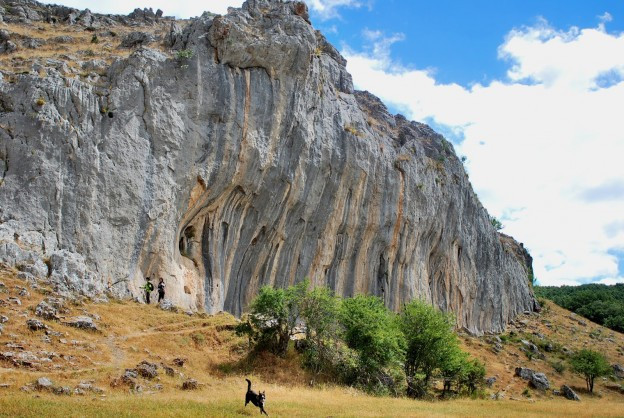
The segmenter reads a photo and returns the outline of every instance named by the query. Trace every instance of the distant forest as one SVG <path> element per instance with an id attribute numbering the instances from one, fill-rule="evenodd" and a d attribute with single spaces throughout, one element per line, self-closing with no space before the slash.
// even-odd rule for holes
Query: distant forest
<path id="1" fill-rule="evenodd" d="M 560 287 L 546 286 L 534 286 L 534 292 L 537 297 L 549 299 L 553 301 L 557 304 L 573 312 L 583 316 L 594 322 L 620 332 L 624 332 L 624 284 L 618 284 L 610 286 L 599 284 L 587 284 L 579 286 L 564 286 Z"/>

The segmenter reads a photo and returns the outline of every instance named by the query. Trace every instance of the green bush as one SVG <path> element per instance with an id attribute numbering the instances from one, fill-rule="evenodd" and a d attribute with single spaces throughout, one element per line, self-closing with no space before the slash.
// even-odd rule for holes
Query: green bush
<path id="1" fill-rule="evenodd" d="M 281 356 L 285 355 L 294 328 L 299 314 L 299 303 L 309 284 L 305 281 L 300 284 L 286 289 L 277 289 L 267 286 L 262 287 L 258 295 L 251 303 L 250 312 L 245 321 L 240 322 L 236 329 L 238 335 L 247 335 L 252 346 L 257 350 L 266 350 Z"/>
<path id="2" fill-rule="evenodd" d="M 183 60 L 187 60 L 191 59 L 194 55 L 194 54 L 193 50 L 187 49 L 183 49 L 185 50 L 178 50 L 176 54 L 176 58 L 181 61 Z"/>
<path id="3" fill-rule="evenodd" d="M 482 363 L 469 357 L 460 348 L 458 339 L 454 332 L 454 318 L 421 301 L 414 301 L 405 305 L 403 311 L 398 315 L 390 311 L 378 297 L 361 295 L 353 298 L 338 299 L 325 287 L 309 290 L 308 280 L 284 290 L 264 286 L 250 305 L 249 313 L 236 327 L 237 334 L 248 336 L 251 349 L 258 351 L 269 351 L 277 355 L 285 355 L 296 324 L 305 324 L 305 339 L 297 342 L 296 347 L 302 354 L 302 364 L 313 372 L 342 383 L 359 387 L 371 393 L 398 396 L 405 393 L 413 397 L 422 397 L 427 394 L 434 376 L 444 379 L 444 394 L 455 387 L 457 392 L 475 395 L 482 388 L 485 369 Z"/>
<path id="4" fill-rule="evenodd" d="M 560 361 L 554 361 L 550 363 L 550 364 L 557 373 L 562 374 L 566 369 L 566 367 L 564 363 Z"/>
<path id="5" fill-rule="evenodd" d="M 493 216 L 490 216 L 490 222 L 491 224 L 497 231 L 502 229 L 503 228 L 503 224 L 497 218 Z"/>
<path id="6" fill-rule="evenodd" d="M 589 392 L 593 392 L 594 382 L 595 378 L 611 374 L 612 370 L 606 358 L 600 353 L 592 350 L 584 349 L 577 353 L 570 359 L 570 363 L 574 372 L 583 375 L 586 381 L 587 388 Z"/>
<path id="7" fill-rule="evenodd" d="M 404 357 L 404 348 L 405 342 L 395 315 L 389 311 L 379 297 L 359 295 L 353 298 L 342 299 L 339 318 L 344 331 L 343 337 L 347 346 L 357 354 L 358 361 L 357 372 L 350 383 L 355 384 L 373 392 L 379 392 L 387 388 L 391 391 L 395 390 L 396 386 L 403 384 L 395 379 L 402 374 L 397 372 Z"/>
<path id="8" fill-rule="evenodd" d="M 486 371 L 485 369 L 485 365 L 477 359 L 472 359 L 464 362 L 459 380 L 459 390 L 465 389 L 471 396 L 484 386 L 483 385 Z"/>
<path id="9" fill-rule="evenodd" d="M 408 396 L 421 397 L 426 394 L 432 377 L 437 369 L 441 369 L 445 373 L 454 374 L 460 372 L 464 359 L 460 357 L 459 342 L 453 331 L 454 327 L 454 321 L 452 315 L 443 313 L 437 310 L 432 306 L 420 301 L 415 300 L 405 305 L 399 316 L 400 327 L 406 341 L 406 350 L 404 366 L 408 387 L 407 392 Z"/>
<path id="10" fill-rule="evenodd" d="M 330 290 L 324 287 L 320 287 L 305 293 L 302 297 L 299 308 L 300 317 L 306 326 L 306 341 L 304 347 L 304 365 L 315 373 L 319 373 L 323 371 L 335 371 L 340 368 L 339 364 L 347 354 L 340 347 L 340 327 L 337 319 L 339 314 L 340 300 L 334 296 Z"/>

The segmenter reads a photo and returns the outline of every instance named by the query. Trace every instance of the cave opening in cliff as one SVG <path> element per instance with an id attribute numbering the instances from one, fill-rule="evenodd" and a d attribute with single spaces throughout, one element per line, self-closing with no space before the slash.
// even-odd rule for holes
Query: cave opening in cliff
<path id="1" fill-rule="evenodd" d="M 192 250 L 192 241 L 195 236 L 195 228 L 192 226 L 188 226 L 184 231 L 180 238 L 179 243 L 179 251 L 182 256 L 189 258 L 191 254 Z"/>

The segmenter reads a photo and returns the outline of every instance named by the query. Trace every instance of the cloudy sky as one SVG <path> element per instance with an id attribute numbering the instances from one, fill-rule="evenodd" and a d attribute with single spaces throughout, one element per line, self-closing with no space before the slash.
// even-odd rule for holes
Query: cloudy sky
<path id="1" fill-rule="evenodd" d="M 433 126 L 454 143 L 457 153 L 467 157 L 466 166 L 475 189 L 486 208 L 504 224 L 503 232 L 514 236 L 532 252 L 537 280 L 544 285 L 624 282 L 624 0 L 563 1 L 521 0 L 498 1 L 425 0 L 308 0 L 313 22 L 344 54 L 357 89 L 366 89 L 382 98 L 392 110 Z M 62 4 L 104 13 L 128 13 L 135 7 L 162 8 L 167 16 L 187 17 L 199 15 L 204 9 L 224 14 L 229 6 L 239 7 L 243 0 L 213 0 L 174 2 L 168 0 L 108 1 L 59 0 Z"/>

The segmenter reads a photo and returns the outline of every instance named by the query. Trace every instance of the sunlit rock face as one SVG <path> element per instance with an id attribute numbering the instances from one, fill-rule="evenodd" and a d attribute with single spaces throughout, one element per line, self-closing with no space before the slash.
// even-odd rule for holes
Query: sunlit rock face
<path id="1" fill-rule="evenodd" d="M 43 77 L 33 72 L 0 82 L 0 260 L 23 270 L 25 274 L 51 281 L 59 291 L 92 295 L 107 293 L 116 297 L 139 297 L 146 275 L 165 279 L 168 300 L 188 309 L 241 314 L 262 285 L 288 286 L 308 278 L 314 286 L 326 285 L 343 297 L 361 293 L 379 295 L 394 311 L 416 297 L 456 314 L 458 326 L 474 333 L 499 332 L 518 314 L 534 308 L 534 297 L 527 283 L 527 265 L 501 242 L 450 143 L 427 126 L 391 115 L 378 99 L 366 92 L 355 92 L 343 58 L 308 22 L 304 3 L 251 0 L 224 16 L 203 15 L 184 29 L 173 27 L 162 50 L 142 48 L 109 67 L 105 82 L 90 84 L 48 69 Z M 175 51 L 193 51 L 192 58 Z"/>

